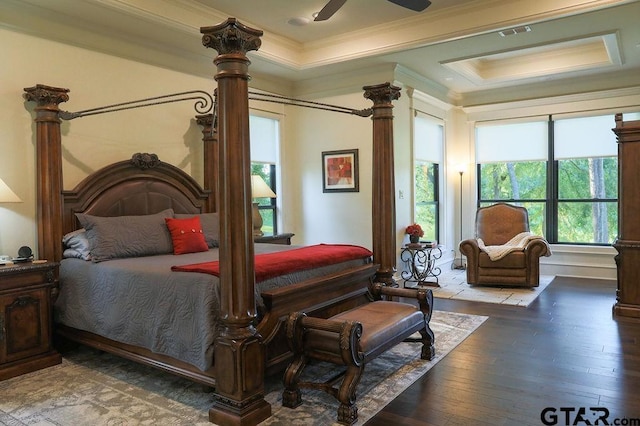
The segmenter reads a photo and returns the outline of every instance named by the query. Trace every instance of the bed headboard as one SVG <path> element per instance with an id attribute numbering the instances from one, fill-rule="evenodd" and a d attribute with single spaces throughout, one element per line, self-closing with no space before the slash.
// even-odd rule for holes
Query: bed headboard
<path id="1" fill-rule="evenodd" d="M 202 213 L 207 211 L 207 200 L 212 191 L 203 190 L 194 179 L 177 167 L 161 161 L 156 154 L 137 153 L 129 160 L 117 162 L 103 168 L 88 176 L 72 190 L 63 192 L 63 233 L 70 232 L 80 227 L 75 215 L 77 213 L 85 213 L 97 216 L 143 215 L 157 213 L 170 207 L 177 213 Z"/>

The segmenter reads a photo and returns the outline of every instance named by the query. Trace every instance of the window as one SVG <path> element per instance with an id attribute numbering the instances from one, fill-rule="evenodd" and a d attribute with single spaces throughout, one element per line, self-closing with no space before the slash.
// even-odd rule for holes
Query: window
<path id="1" fill-rule="evenodd" d="M 414 122 L 414 222 L 420 224 L 425 233 L 422 239 L 433 241 L 439 241 L 439 196 L 440 166 L 443 155 L 443 126 L 441 122 L 417 111 Z"/>
<path id="2" fill-rule="evenodd" d="M 618 197 L 617 178 L 617 146 L 614 133 L 610 130 L 615 126 L 614 115 L 607 116 L 549 119 L 506 124 L 480 125 L 476 128 L 478 168 L 478 198 L 480 207 L 502 201 L 524 206 L 528 209 L 531 232 L 543 235 L 552 243 L 584 244 L 611 244 L 617 236 L 617 201 Z"/>
<path id="3" fill-rule="evenodd" d="M 261 176 L 277 196 L 277 178 L 279 135 L 279 121 L 275 119 L 260 116 L 250 115 L 251 166 L 251 174 Z M 277 198 L 256 198 L 254 201 L 259 203 L 258 208 L 263 220 L 262 232 L 266 235 L 276 235 L 278 232 L 278 219 Z"/>
<path id="4" fill-rule="evenodd" d="M 547 121 L 536 121 L 480 126 L 476 130 L 478 173 L 479 178 L 478 191 L 478 199 L 481 207 L 499 202 L 507 202 L 525 207 L 528 211 L 531 231 L 537 234 L 547 235 L 545 231 L 545 223 L 547 208 L 547 137 Z"/>
<path id="5" fill-rule="evenodd" d="M 611 130 L 615 125 L 614 115 L 563 119 L 554 121 L 554 138 L 558 193 L 557 202 L 557 234 L 555 238 L 558 242 L 611 244 L 617 236 L 617 214 L 618 180 L 617 147 L 615 135 Z"/>

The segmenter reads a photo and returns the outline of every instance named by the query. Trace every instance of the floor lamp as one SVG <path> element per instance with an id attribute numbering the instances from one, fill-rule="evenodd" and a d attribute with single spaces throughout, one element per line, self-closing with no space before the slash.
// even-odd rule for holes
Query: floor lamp
<path id="1" fill-rule="evenodd" d="M 463 176 L 465 169 L 463 165 L 458 166 L 458 170 L 460 177 L 460 240 L 462 240 L 463 224 L 462 220 L 463 218 Z M 460 252 L 458 247 L 457 251 L 460 255 L 460 258 L 456 257 L 452 263 L 452 269 L 462 270 L 466 269 L 466 265 L 462 257 L 462 253 Z"/>

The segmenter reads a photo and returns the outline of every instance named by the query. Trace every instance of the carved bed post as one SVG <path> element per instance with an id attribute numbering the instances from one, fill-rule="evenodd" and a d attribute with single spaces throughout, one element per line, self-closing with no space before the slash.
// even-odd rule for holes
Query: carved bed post
<path id="1" fill-rule="evenodd" d="M 217 176 L 219 159 L 218 158 L 218 145 L 217 130 L 214 125 L 214 121 L 213 114 L 196 115 L 196 120 L 198 125 L 202 126 L 204 159 L 204 171 L 203 188 L 211 192 L 216 196 L 209 196 L 207 200 L 207 212 L 216 212 L 218 201 L 217 203 L 218 189 L 217 191 L 218 180 Z"/>
<path id="2" fill-rule="evenodd" d="M 247 51 L 259 49 L 262 32 L 243 25 L 232 17 L 219 25 L 201 28 L 203 44 L 219 52 L 214 61 L 218 69 L 215 78 L 218 84 L 218 106 L 219 168 L 218 173 L 220 225 L 220 269 L 221 303 L 220 314 L 223 324 L 220 334 L 215 343 L 214 355 L 216 379 L 215 400 L 209 412 L 210 421 L 222 425 L 254 425 L 271 416 L 271 406 L 264 400 L 265 350 L 260 337 L 253 325 L 256 317 L 254 259 L 251 205 L 248 83 L 249 77 Z"/>
<path id="3" fill-rule="evenodd" d="M 372 196 L 372 230 L 374 263 L 381 265 L 376 275 L 376 280 L 387 285 L 395 285 L 393 278 L 396 268 L 396 245 L 395 192 L 393 134 L 393 106 L 392 101 L 400 98 L 400 88 L 387 83 L 363 87 L 364 97 L 373 101 L 373 153 L 372 186 L 374 190 Z"/>
<path id="4" fill-rule="evenodd" d="M 40 84 L 24 89 L 24 100 L 36 102 L 36 143 L 37 195 L 38 258 L 53 261 L 61 261 L 63 249 L 62 244 L 62 191 L 63 187 L 61 141 L 61 133 L 58 104 L 69 100 L 68 89 L 52 87 Z"/>

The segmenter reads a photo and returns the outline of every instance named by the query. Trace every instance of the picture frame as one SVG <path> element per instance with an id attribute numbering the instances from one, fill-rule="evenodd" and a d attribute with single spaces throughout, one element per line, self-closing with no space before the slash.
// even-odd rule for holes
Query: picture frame
<path id="1" fill-rule="evenodd" d="M 359 192 L 358 149 L 328 151 L 322 152 L 323 190 L 324 193 L 339 192 Z"/>

